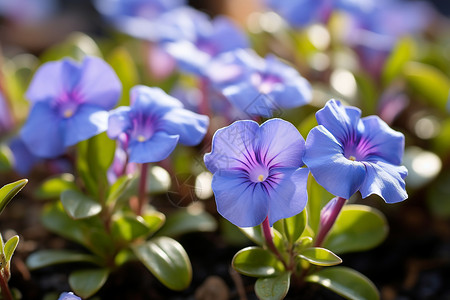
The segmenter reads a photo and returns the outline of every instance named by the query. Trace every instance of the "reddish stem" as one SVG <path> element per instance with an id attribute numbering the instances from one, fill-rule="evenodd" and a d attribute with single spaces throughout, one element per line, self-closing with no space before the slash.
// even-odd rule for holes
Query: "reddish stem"
<path id="1" fill-rule="evenodd" d="M 322 224 L 319 230 L 319 232 L 315 240 L 314 246 L 316 247 L 320 247 L 334 224 L 338 216 L 341 211 L 347 200 L 345 198 L 339 197 L 338 197 L 335 205 L 334 206 L 326 223 Z"/>
<path id="2" fill-rule="evenodd" d="M 14 300 L 14 299 L 9 288 L 7 281 L 8 281 L 6 277 L 8 276 L 6 274 L 5 276 L 4 270 L 1 270 L 0 273 L 0 286 L 2 297 L 3 299 L 8 300 Z"/>
<path id="3" fill-rule="evenodd" d="M 284 260 L 273 242 L 273 238 L 270 225 L 268 218 L 267 216 L 261 225 L 263 232 L 264 237 L 267 245 L 269 248 L 285 266 L 287 268 L 286 264 Z"/>

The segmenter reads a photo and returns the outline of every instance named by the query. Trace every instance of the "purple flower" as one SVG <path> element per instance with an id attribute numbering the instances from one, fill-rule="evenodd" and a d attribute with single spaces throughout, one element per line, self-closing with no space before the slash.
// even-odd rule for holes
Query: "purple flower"
<path id="1" fill-rule="evenodd" d="M 19 137 L 15 137 L 10 141 L 9 146 L 13 154 L 14 160 L 14 168 L 18 174 L 23 175 L 28 174 L 33 167 L 40 162 L 44 160 L 36 156 L 31 153 L 24 143 Z"/>
<path id="2" fill-rule="evenodd" d="M 57 5 L 57 0 L 16 0 L 12 1 L 8 0 L 0 0 L 0 15 L 1 15 L 18 23 L 35 23 L 49 18 L 50 15 L 56 11 Z"/>
<path id="3" fill-rule="evenodd" d="M 81 298 L 75 295 L 71 292 L 63 292 L 58 299 L 59 300 L 81 300 Z"/>
<path id="4" fill-rule="evenodd" d="M 121 84 L 112 68 L 99 58 L 93 57 L 86 57 L 80 64 L 69 59 L 65 59 L 61 61 L 51 62 L 42 65 L 35 75 L 26 94 L 32 104 L 32 108 L 27 121 L 21 131 L 21 137 L 28 148 L 34 155 L 48 158 L 58 156 L 64 152 L 65 148 L 103 132 L 107 129 L 108 111 L 114 107 L 118 100 L 121 92 Z"/>
<path id="5" fill-rule="evenodd" d="M 303 160 L 310 170 L 317 182 L 334 195 L 348 199 L 359 190 L 364 198 L 372 194 L 377 194 L 390 204 L 407 199 L 404 179 L 407 175 L 407 170 L 404 166 L 400 166 L 404 150 L 404 137 L 402 133 L 393 130 L 377 116 L 370 116 L 360 119 L 361 111 L 354 107 L 343 107 L 339 101 L 333 99 L 327 102 L 324 108 L 316 112 L 316 118 L 320 125 L 312 129 L 308 135 L 306 143 L 306 152 Z"/>
<path id="6" fill-rule="evenodd" d="M 212 151 L 204 156 L 206 167 L 213 173 L 212 188 L 214 192 L 218 212 L 224 217 L 237 226 L 242 227 L 247 227 L 259 225 L 268 217 L 270 225 L 280 219 L 293 216 L 301 212 L 305 207 L 307 200 L 306 184 L 309 171 L 305 168 L 300 168 L 303 164 L 302 159 L 305 149 L 305 142 L 302 136 L 292 124 L 280 119 L 271 119 L 259 126 L 256 122 L 247 120 L 235 122 L 229 126 L 218 130 L 213 137 L 212 146 Z"/>
<path id="7" fill-rule="evenodd" d="M 242 49 L 226 53 L 216 58 L 212 64 L 210 64 L 208 72 L 209 78 L 217 89 L 236 107 L 248 115 L 253 116 L 257 115 L 267 117 L 272 116 L 273 112 L 281 109 L 297 107 L 309 103 L 312 98 L 312 90 L 308 81 L 304 78 L 292 67 L 282 62 L 273 55 L 268 55 L 264 60 L 252 51 Z"/>
<path id="8" fill-rule="evenodd" d="M 185 8 L 181 8 L 166 14 L 161 18 L 161 22 L 167 24 L 165 40 L 162 40 L 162 44 L 168 53 L 174 57 L 178 64 L 179 68 L 183 71 L 203 76 L 211 59 L 220 54 L 232 50 L 249 47 L 249 43 L 243 31 L 228 18 L 224 16 L 219 16 L 211 21 L 207 15 L 201 12 L 191 9 Z M 168 28 L 172 25 L 172 32 L 170 35 Z"/>
<path id="9" fill-rule="evenodd" d="M 138 163 L 157 162 L 166 158 L 174 149 L 178 142 L 190 146 L 199 144 L 206 133 L 209 122 L 209 117 L 197 114 L 185 109 L 180 101 L 168 95 L 159 88 L 152 88 L 144 86 L 137 86 L 131 89 L 131 107 L 120 107 L 114 110 L 110 114 L 108 128 L 107 132 L 110 138 L 116 139 L 120 138 L 126 140 L 129 157 L 129 161 Z"/>

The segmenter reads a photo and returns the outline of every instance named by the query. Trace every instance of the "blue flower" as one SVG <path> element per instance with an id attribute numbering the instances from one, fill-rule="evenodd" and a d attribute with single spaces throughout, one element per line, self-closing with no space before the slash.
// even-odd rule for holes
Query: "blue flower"
<path id="1" fill-rule="evenodd" d="M 107 132 L 110 138 L 125 140 L 129 156 L 129 161 L 138 163 L 157 162 L 166 158 L 174 149 L 178 142 L 191 146 L 199 144 L 205 135 L 209 124 L 209 117 L 197 114 L 185 109 L 180 101 L 168 95 L 159 88 L 152 88 L 144 86 L 137 86 L 131 89 L 131 107 L 125 107 L 123 106 L 111 111 L 109 119 Z"/>
<path id="2" fill-rule="evenodd" d="M 121 92 L 121 83 L 111 67 L 98 57 L 86 57 L 80 64 L 66 58 L 61 61 L 51 62 L 42 65 L 36 73 L 25 96 L 32 102 L 32 108 L 26 123 L 21 131 L 21 137 L 28 148 L 34 155 L 47 158 L 55 157 L 64 153 L 65 148 L 96 135 L 107 129 L 108 111 L 114 107 L 118 100 Z"/>
<path id="3" fill-rule="evenodd" d="M 354 107 L 343 107 L 339 101 L 333 99 L 327 102 L 324 108 L 315 113 L 319 125 L 311 130 L 306 141 L 306 152 L 303 160 L 310 170 L 317 182 L 334 195 L 349 199 L 355 192 L 360 191 L 363 198 L 373 194 L 377 194 L 390 204 L 407 199 L 404 179 L 407 175 L 407 169 L 401 165 L 404 149 L 404 137 L 402 133 L 393 130 L 377 116 L 370 116 L 360 119 L 361 111 Z"/>
<path id="4" fill-rule="evenodd" d="M 212 188 L 214 192 L 218 212 L 225 218 L 237 226 L 242 227 L 247 227 L 259 225 L 268 217 L 270 225 L 280 219 L 293 216 L 301 212 L 305 207 L 307 200 L 306 184 L 309 171 L 305 168 L 300 168 L 303 164 L 302 159 L 305 148 L 305 142 L 302 136 L 292 124 L 280 119 L 271 119 L 259 126 L 256 122 L 247 120 L 235 122 L 229 126 L 218 130 L 213 137 L 212 146 L 212 151 L 204 156 L 206 167 L 213 173 Z"/>
<path id="5" fill-rule="evenodd" d="M 59 300 L 81 300 L 81 298 L 75 295 L 71 292 L 63 292 L 58 299 Z"/>
<path id="6" fill-rule="evenodd" d="M 24 143 L 19 137 L 15 137 L 9 142 L 9 146 L 13 155 L 14 159 L 14 168 L 18 174 L 23 175 L 27 175 L 30 171 L 35 165 L 44 159 L 37 157 L 31 153 Z"/>
<path id="7" fill-rule="evenodd" d="M 186 0 L 95 0 L 94 4 L 99 12 L 111 22 L 114 24 L 117 29 L 138 38 L 154 41 L 158 41 L 163 35 L 165 24 L 162 24 L 160 17 L 166 13 L 176 9 L 182 7 L 186 4 Z"/>
<path id="8" fill-rule="evenodd" d="M 275 112 L 287 108 L 292 108 L 307 104 L 312 100 L 312 90 L 308 81 L 304 78 L 292 67 L 282 62 L 273 55 L 268 55 L 264 60 L 252 51 L 240 49 L 235 51 L 225 53 L 217 58 L 210 64 L 208 74 L 211 81 L 216 88 L 236 107 L 250 116 L 259 116 L 270 117 Z"/>
<path id="9" fill-rule="evenodd" d="M 211 59 L 222 53 L 237 49 L 250 47 L 246 36 L 241 29 L 228 18 L 224 16 L 219 16 L 212 20 L 205 14 L 194 9 L 180 8 L 164 15 L 160 21 L 166 24 L 164 32 L 166 36 L 161 41 L 162 45 L 170 55 L 174 57 L 182 71 L 201 76 L 205 74 L 206 70 L 209 66 Z M 172 30 L 168 30 L 171 26 Z"/>

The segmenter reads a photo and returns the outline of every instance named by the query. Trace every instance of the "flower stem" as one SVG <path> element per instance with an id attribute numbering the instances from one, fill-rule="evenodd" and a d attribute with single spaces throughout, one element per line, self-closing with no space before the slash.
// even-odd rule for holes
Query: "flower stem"
<path id="1" fill-rule="evenodd" d="M 319 232 L 315 240 L 314 246 L 316 247 L 320 247 L 334 224 L 340 212 L 345 204 L 347 200 L 345 198 L 339 197 L 338 196 L 336 203 L 333 208 L 326 222 L 320 226 Z"/>
<path id="2" fill-rule="evenodd" d="M 4 270 L 1 270 L 0 273 L 0 286 L 2 297 L 2 299 L 9 300 L 14 300 L 14 299 L 9 288 L 7 281 L 7 275 L 5 275 Z"/>
<path id="3" fill-rule="evenodd" d="M 269 248 L 285 266 L 286 268 L 286 264 L 284 260 L 276 247 L 273 242 L 273 238 L 270 225 L 268 218 L 267 216 L 261 225 L 263 232 L 264 237 L 267 245 Z"/>
<path id="4" fill-rule="evenodd" d="M 141 164 L 141 172 L 139 184 L 138 197 L 138 204 L 136 210 L 136 214 L 140 216 L 141 214 L 142 216 L 144 206 L 147 199 L 147 179 L 148 167 L 148 163 L 145 163 Z"/>

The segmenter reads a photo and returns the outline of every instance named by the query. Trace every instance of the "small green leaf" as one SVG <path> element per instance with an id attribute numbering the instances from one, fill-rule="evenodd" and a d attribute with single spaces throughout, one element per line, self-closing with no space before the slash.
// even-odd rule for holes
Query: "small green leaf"
<path id="1" fill-rule="evenodd" d="M 261 226 L 259 224 L 258 226 L 252 227 L 239 228 L 244 234 L 246 236 L 257 245 L 262 246 L 265 244 L 265 240 L 263 235 Z"/>
<path id="2" fill-rule="evenodd" d="M 72 251 L 66 250 L 43 250 L 34 252 L 27 257 L 26 264 L 30 270 L 34 270 L 45 267 L 57 264 L 68 263 L 75 263 L 84 262 L 96 264 L 100 264 L 102 260 L 98 257 L 93 255 Z"/>
<path id="3" fill-rule="evenodd" d="M 388 224 L 383 214 L 374 208 L 363 205 L 346 205 L 342 210 L 324 243 L 323 247 L 331 250 L 336 253 L 342 254 L 343 253 L 368 250 L 382 243 L 388 234 Z"/>
<path id="4" fill-rule="evenodd" d="M 440 110 L 445 111 L 450 88 L 450 79 L 440 70 L 433 66 L 416 62 L 409 62 L 404 66 L 403 73 L 410 87 L 417 93 L 426 99 L 428 103 Z"/>
<path id="5" fill-rule="evenodd" d="M 133 251 L 138 258 L 150 271 L 158 280 L 170 289 L 179 291 L 188 287 L 192 279 L 192 269 L 190 261 L 187 254 L 182 246 L 176 241 L 168 237 L 158 237 L 140 245 L 133 247 Z"/>
<path id="6" fill-rule="evenodd" d="M 276 276 L 283 272 L 284 268 L 282 263 L 268 250 L 258 247 L 247 247 L 237 252 L 233 258 L 232 263 L 233 268 L 237 270 L 240 273 L 248 276 L 257 277 L 265 277 Z"/>
<path id="7" fill-rule="evenodd" d="M 109 275 L 109 271 L 106 269 L 90 269 L 86 270 L 82 270 L 76 271 L 70 274 L 68 281 L 71 288 L 75 294 L 83 298 L 88 298 L 95 294 L 105 283 Z"/>
<path id="8" fill-rule="evenodd" d="M 4 248 L 4 253 L 7 264 L 9 264 L 9 263 L 16 248 L 19 242 L 19 236 L 16 235 L 12 237 L 5 243 Z"/>
<path id="9" fill-rule="evenodd" d="M 98 185 L 107 185 L 107 180 L 106 176 L 108 168 L 109 168 L 113 161 L 116 148 L 116 141 L 109 138 L 105 131 L 104 132 L 93 137 L 88 140 L 87 159 L 91 176 L 95 179 Z M 101 186 L 96 188 L 98 189 L 103 187 Z"/>
<path id="10" fill-rule="evenodd" d="M 96 215 L 100 213 L 102 209 L 102 207 L 99 203 L 87 196 L 76 190 L 65 190 L 61 195 L 61 201 L 66 211 L 72 218 L 77 219 L 81 219 L 91 217 Z"/>
<path id="11" fill-rule="evenodd" d="M 289 242 L 292 245 L 302 234 L 306 226 L 307 222 L 307 216 L 306 209 L 305 209 L 295 216 L 277 221 L 274 225 L 274 228 L 280 232 Z"/>
<path id="12" fill-rule="evenodd" d="M 129 175 L 123 175 L 116 180 L 113 185 L 109 188 L 108 195 L 106 202 L 108 204 L 112 203 L 116 203 L 127 190 L 133 178 L 133 176 Z"/>
<path id="13" fill-rule="evenodd" d="M 324 248 L 316 247 L 313 247 L 302 250 L 301 252 L 298 256 L 301 258 L 306 260 L 312 264 L 322 266 L 331 266 L 336 265 L 342 263 L 342 259 L 340 258 L 335 254 L 329 250 Z"/>
<path id="14" fill-rule="evenodd" d="M 148 211 L 143 214 L 143 218 L 146 224 L 150 231 L 150 234 L 154 233 L 158 230 L 165 224 L 166 218 L 164 214 L 160 212 L 156 211 Z"/>
<path id="15" fill-rule="evenodd" d="M 145 221 L 141 216 L 137 216 L 133 214 L 117 216 L 113 219 L 112 227 L 112 235 L 119 240 L 123 240 L 127 242 L 130 242 L 140 237 L 146 237 L 150 233 L 150 229 L 147 225 Z"/>
<path id="16" fill-rule="evenodd" d="M 345 267 L 332 267 L 321 269 L 306 277 L 305 281 L 319 284 L 348 299 L 359 300 L 363 299 L 366 300 L 377 300 L 380 298 L 376 286 L 366 277 L 360 273 L 352 269 Z"/>
<path id="17" fill-rule="evenodd" d="M 14 163 L 14 157 L 12 153 L 10 148 L 5 145 L 1 144 L 0 145 L 0 172 L 7 171 L 11 169 Z"/>
<path id="18" fill-rule="evenodd" d="M 255 284 L 255 291 L 258 298 L 262 300 L 281 300 L 285 297 L 289 290 L 290 284 L 290 278 L 291 274 L 288 272 L 284 272 L 278 276 L 274 277 L 266 278 L 258 278 Z"/>
<path id="19" fill-rule="evenodd" d="M 1 214 L 7 205 L 18 192 L 27 184 L 28 180 L 27 179 L 23 179 L 18 181 L 17 181 L 3 186 L 0 190 L 0 214 Z"/>
<path id="20" fill-rule="evenodd" d="M 386 61 L 385 65 L 384 65 L 382 77 L 384 85 L 388 85 L 391 81 L 401 73 L 403 67 L 407 62 L 413 58 L 416 46 L 413 39 L 410 37 L 404 37 L 399 40 L 391 53 Z"/>
<path id="21" fill-rule="evenodd" d="M 84 56 L 89 55 L 101 57 L 101 52 L 93 39 L 86 34 L 79 32 L 74 32 L 67 37 L 63 42 L 53 46 L 44 52 L 41 56 L 41 60 L 44 62 L 48 61 L 59 60 L 66 57 L 70 57 L 79 60 L 81 60 Z"/>
<path id="22" fill-rule="evenodd" d="M 303 249 L 311 247 L 311 246 L 313 242 L 313 238 L 308 236 L 306 236 L 299 239 L 296 244 L 296 250 L 299 252 L 301 252 Z"/>
<path id="23" fill-rule="evenodd" d="M 158 231 L 158 236 L 167 236 L 174 237 L 190 232 L 210 232 L 216 230 L 217 226 L 216 220 L 208 213 L 203 210 L 194 210 L 186 209 L 184 210 L 180 210 L 168 216 L 166 222 L 159 232 Z"/>
<path id="24" fill-rule="evenodd" d="M 48 199 L 59 198 L 63 191 L 71 189 L 76 189 L 77 187 L 75 183 L 75 179 L 73 175 L 68 173 L 65 173 L 49 179 L 45 180 L 38 188 L 35 192 L 35 197 L 42 199 Z"/>

